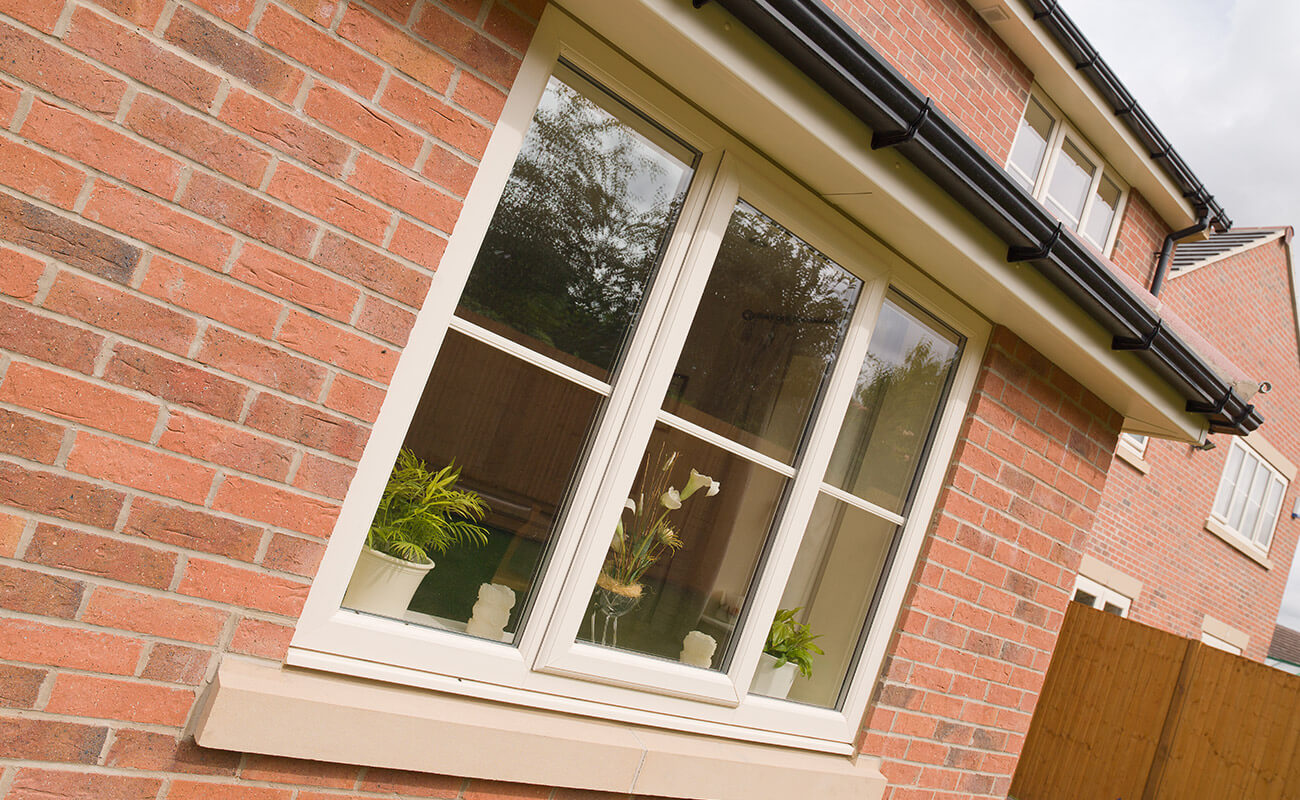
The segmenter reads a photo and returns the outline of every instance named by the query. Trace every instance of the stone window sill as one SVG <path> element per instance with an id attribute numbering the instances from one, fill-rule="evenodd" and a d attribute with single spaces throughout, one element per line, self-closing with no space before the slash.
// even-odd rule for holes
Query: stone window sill
<path id="1" fill-rule="evenodd" d="M 1257 548 L 1247 542 L 1230 529 L 1213 517 L 1209 517 L 1206 521 L 1204 527 L 1229 545 L 1267 570 L 1272 570 L 1273 564 L 1269 558 Z"/>

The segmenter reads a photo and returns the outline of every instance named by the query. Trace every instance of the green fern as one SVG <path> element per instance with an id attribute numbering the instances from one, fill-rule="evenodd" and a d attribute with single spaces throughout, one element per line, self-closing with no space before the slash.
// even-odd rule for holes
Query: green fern
<path id="1" fill-rule="evenodd" d="M 811 678 L 813 653 L 824 654 L 823 650 L 812 642 L 821 636 L 812 634 L 809 625 L 797 621 L 793 618 L 802 608 L 778 610 L 773 620 L 763 652 L 777 658 L 776 668 L 780 667 L 787 663 L 794 663 L 805 678 Z"/>
<path id="2" fill-rule="evenodd" d="M 487 543 L 489 532 L 475 523 L 483 519 L 490 508 L 477 493 L 454 488 L 461 472 L 451 464 L 431 473 L 425 463 L 410 450 L 403 447 L 398 456 L 368 533 L 366 544 L 373 549 L 403 560 L 423 564 L 431 563 L 433 554 L 445 553 L 452 546 L 461 544 L 479 546 Z"/>

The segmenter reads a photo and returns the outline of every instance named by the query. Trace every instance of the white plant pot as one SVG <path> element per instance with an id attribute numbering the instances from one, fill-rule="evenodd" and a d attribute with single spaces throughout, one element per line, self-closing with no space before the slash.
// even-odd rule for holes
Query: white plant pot
<path id="1" fill-rule="evenodd" d="M 419 564 L 396 558 L 364 546 L 342 601 L 344 607 L 400 619 L 406 611 L 416 590 L 429 571 L 434 567 L 434 563 Z"/>
<path id="2" fill-rule="evenodd" d="M 756 694 L 784 699 L 788 696 L 797 672 L 797 665 L 789 662 L 779 667 L 776 666 L 777 658 L 765 653 L 761 655 L 749 692 Z"/>

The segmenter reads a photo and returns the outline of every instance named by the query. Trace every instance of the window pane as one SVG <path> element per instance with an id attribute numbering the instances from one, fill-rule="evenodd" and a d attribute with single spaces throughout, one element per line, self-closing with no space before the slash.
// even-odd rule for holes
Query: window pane
<path id="1" fill-rule="evenodd" d="M 1234 444 L 1230 450 L 1229 457 L 1222 476 L 1213 507 L 1213 513 L 1225 519 L 1233 496 L 1233 490 L 1236 484 L 1236 479 L 1242 463 L 1244 451 L 1238 446 Z"/>
<path id="2" fill-rule="evenodd" d="M 1081 589 L 1076 589 L 1073 599 L 1075 602 L 1079 602 L 1092 607 L 1096 607 L 1098 600 L 1096 596 Z"/>
<path id="3" fill-rule="evenodd" d="M 693 154 L 567 70 L 563 79 L 552 77 L 530 127 L 461 298 L 458 314 L 532 349 L 605 381 L 609 379 L 678 211 L 692 172 Z"/>
<path id="4" fill-rule="evenodd" d="M 1250 537 L 1266 550 L 1268 548 L 1275 525 L 1282 496 L 1286 486 L 1275 476 L 1270 483 L 1268 496 L 1259 523 L 1258 530 Z"/>
<path id="5" fill-rule="evenodd" d="M 790 463 L 805 430 L 814 403 L 835 360 L 862 282 L 774 221 L 742 200 L 735 208 L 679 360 L 663 408 L 669 412 L 776 459 Z"/>
<path id="6" fill-rule="evenodd" d="M 891 511 L 901 514 L 928 443 L 931 428 L 955 367 L 960 348 L 960 338 L 902 296 L 893 295 L 884 303 L 827 471 L 826 482 Z"/>
<path id="7" fill-rule="evenodd" d="M 857 658 L 860 640 L 875 603 L 878 588 L 897 529 L 894 524 L 822 494 L 818 499 L 781 602 L 782 609 L 802 609 L 795 618 L 809 625 L 818 638 L 814 643 L 826 652 L 813 656 L 811 677 L 796 676 L 788 699 L 825 707 L 835 707 L 839 702 L 841 692 Z"/>
<path id="8" fill-rule="evenodd" d="M 1093 199 L 1084 233 L 1084 237 L 1100 249 L 1104 248 L 1120 198 L 1121 190 L 1113 181 L 1103 175 Z"/>
<path id="9" fill-rule="evenodd" d="M 1019 127 L 1010 160 L 1011 174 L 1025 189 L 1031 190 L 1041 167 L 1053 121 L 1052 117 L 1043 106 L 1031 97 Z"/>
<path id="10" fill-rule="evenodd" d="M 1057 159 L 1048 188 L 1047 197 L 1049 207 L 1072 228 L 1077 228 L 1091 182 L 1095 167 L 1074 144 L 1066 140 Z"/>
<path id="11" fill-rule="evenodd" d="M 707 661 L 712 669 L 723 669 L 730 654 L 729 647 L 761 553 L 788 481 L 785 477 L 660 423 L 643 457 L 619 528 L 611 533 L 611 546 L 579 634 L 579 639 L 678 661 L 688 634 L 697 631 L 713 640 L 716 647 Z M 692 471 L 718 482 L 714 492 L 701 480 L 691 481 Z M 666 500 L 670 488 L 677 494 Z"/>
<path id="12" fill-rule="evenodd" d="M 602 397 L 455 331 L 449 330 L 403 444 L 434 471 L 453 462 L 461 471 L 458 488 L 476 493 L 489 508 L 481 524 L 488 534 L 484 545 L 460 544 L 432 557 L 436 565 L 420 583 L 408 606 L 384 609 L 359 600 L 351 585 L 343 605 L 461 632 L 474 614 L 482 585 L 498 584 L 509 591 L 491 590 L 512 600 L 500 635 L 474 625 L 479 634 L 511 642 L 535 581 L 542 556 L 553 533 L 588 432 L 601 404 Z M 494 615 L 483 612 L 479 624 Z M 362 577 L 359 566 L 353 585 Z"/>
<path id="13" fill-rule="evenodd" d="M 1123 609 L 1118 605 L 1117 605 L 1108 601 L 1104 602 L 1102 610 L 1108 613 L 1118 616 L 1123 616 Z"/>
<path id="14" fill-rule="evenodd" d="M 1249 498 L 1256 480 L 1256 473 L 1261 468 L 1257 461 L 1251 454 L 1243 453 L 1243 463 L 1234 489 L 1232 501 L 1228 515 L 1228 524 L 1234 529 L 1240 531 L 1242 518 Z"/>

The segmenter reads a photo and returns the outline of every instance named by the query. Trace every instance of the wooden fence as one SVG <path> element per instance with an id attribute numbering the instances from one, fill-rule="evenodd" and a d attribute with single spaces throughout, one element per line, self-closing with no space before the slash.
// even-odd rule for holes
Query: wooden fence
<path id="1" fill-rule="evenodd" d="M 1300 677 L 1076 603 L 1070 604 L 1012 785 L 1011 796 L 1017 800 L 1290 800 L 1300 797 Z"/>

